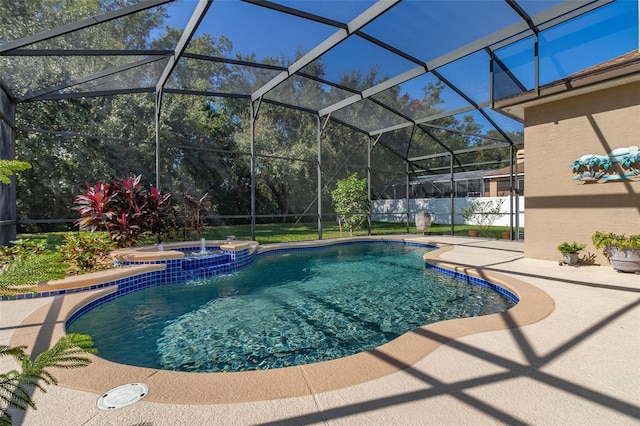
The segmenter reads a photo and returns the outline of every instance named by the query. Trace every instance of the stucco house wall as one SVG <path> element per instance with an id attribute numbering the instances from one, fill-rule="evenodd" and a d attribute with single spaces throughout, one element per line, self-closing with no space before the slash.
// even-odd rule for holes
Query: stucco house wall
<path id="1" fill-rule="evenodd" d="M 585 183 L 576 180 L 570 163 L 586 154 L 606 155 L 616 148 L 640 146 L 640 80 L 615 86 L 606 86 L 595 91 L 526 107 L 524 111 L 526 160 L 527 168 L 525 179 L 527 191 L 525 212 L 526 224 L 525 257 L 552 260 L 561 258 L 556 246 L 564 241 L 586 243 L 588 248 L 581 255 L 596 254 L 596 263 L 607 264 L 606 258 L 591 244 L 591 236 L 597 230 L 617 233 L 640 234 L 640 180 L 623 180 L 612 182 Z"/>

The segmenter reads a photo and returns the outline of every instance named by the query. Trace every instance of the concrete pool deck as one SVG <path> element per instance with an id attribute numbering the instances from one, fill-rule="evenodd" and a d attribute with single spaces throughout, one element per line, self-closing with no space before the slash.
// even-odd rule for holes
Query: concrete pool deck
<path id="1" fill-rule="evenodd" d="M 61 384 L 33 395 L 38 409 L 14 416 L 22 424 L 80 425 L 131 424 L 163 425 L 186 424 L 452 424 L 637 424 L 640 419 L 640 308 L 640 275 L 616 273 L 610 266 L 559 267 L 558 263 L 523 258 L 522 243 L 472 238 L 404 235 L 399 238 L 449 245 L 435 253 L 442 262 L 484 277 L 495 274 L 522 297 L 521 303 L 504 315 L 483 317 L 461 325 L 459 319 L 421 328 L 376 350 L 332 362 L 265 372 L 209 374 L 177 373 L 121 366 L 98 359 L 89 368 L 51 371 Z M 0 344 L 29 344 L 29 348 L 43 348 L 56 339 L 67 311 L 87 295 L 74 294 L 50 298 L 0 302 Z M 149 395 L 142 402 L 114 411 L 100 411 L 95 404 L 100 395 L 113 387 L 130 382 L 143 382 L 150 386 Z M 10 360 L 0 358 L 1 372 L 13 367 Z M 537 306 L 525 309 L 531 293 Z"/>

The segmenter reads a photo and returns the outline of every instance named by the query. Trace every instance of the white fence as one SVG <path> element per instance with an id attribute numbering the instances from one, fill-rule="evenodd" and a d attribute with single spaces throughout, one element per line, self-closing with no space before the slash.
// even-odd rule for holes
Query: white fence
<path id="1" fill-rule="evenodd" d="M 431 213 L 432 223 L 443 224 L 450 224 L 451 212 L 451 199 L 447 198 L 427 198 L 423 199 L 410 199 L 410 224 L 415 223 L 415 213 L 422 211 Z M 382 222 L 406 222 L 407 214 L 406 199 L 396 199 L 392 200 L 373 200 L 371 206 L 372 220 Z M 502 216 L 492 224 L 495 226 L 510 226 L 510 218 L 509 197 L 474 197 L 473 200 L 485 201 L 488 200 L 504 200 L 501 208 Z M 465 220 L 459 213 L 461 209 L 466 207 L 470 204 L 466 198 L 454 198 L 454 207 L 455 213 L 454 220 L 454 224 L 466 224 Z M 513 211 L 519 215 L 519 226 L 524 228 L 524 213 L 525 197 L 521 196 L 517 199 L 513 197 Z M 516 224 L 516 219 L 514 215 L 514 227 Z"/>

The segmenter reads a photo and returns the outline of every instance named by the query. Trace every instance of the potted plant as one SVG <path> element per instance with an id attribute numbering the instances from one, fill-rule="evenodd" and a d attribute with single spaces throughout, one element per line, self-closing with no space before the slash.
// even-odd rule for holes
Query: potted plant
<path id="1" fill-rule="evenodd" d="M 563 262 L 570 265 L 575 265 L 578 260 L 578 253 L 582 250 L 586 248 L 586 244 L 579 244 L 574 241 L 573 243 L 564 242 L 557 247 L 560 252 L 563 256 Z"/>
<path id="2" fill-rule="evenodd" d="M 592 241 L 596 249 L 603 249 L 603 253 L 615 269 L 621 272 L 640 272 L 640 234 L 627 236 L 624 234 L 618 234 L 596 231 L 592 237 Z"/>
<path id="3" fill-rule="evenodd" d="M 469 236 L 476 237 L 481 234 L 486 235 L 488 231 L 495 221 L 502 216 L 501 208 L 504 201 L 500 199 L 494 200 L 480 200 L 471 198 L 467 198 L 467 207 L 462 208 L 459 213 L 465 220 L 466 224 L 471 221 L 478 226 L 479 230 L 469 230 Z"/>

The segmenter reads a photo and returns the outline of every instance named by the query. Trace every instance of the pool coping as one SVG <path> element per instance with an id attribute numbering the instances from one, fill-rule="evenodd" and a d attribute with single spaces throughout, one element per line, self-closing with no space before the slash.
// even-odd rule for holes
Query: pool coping
<path id="1" fill-rule="evenodd" d="M 246 402 L 305 396 L 331 391 L 371 381 L 409 368 L 442 345 L 454 339 L 473 334 L 519 327 L 540 321 L 552 313 L 555 307 L 553 299 L 540 289 L 523 281 L 478 267 L 448 262 L 440 256 L 452 250 L 455 246 L 430 242 L 428 237 L 408 237 L 362 237 L 260 246 L 262 252 L 288 247 L 313 247 L 353 241 L 393 241 L 436 245 L 439 249 L 426 253 L 425 260 L 429 264 L 492 282 L 514 293 L 521 301 L 506 312 L 479 317 L 455 319 L 422 326 L 372 350 L 342 358 L 313 364 L 269 370 L 225 373 L 188 373 L 122 365 L 91 355 L 92 364 L 79 370 L 56 370 L 55 376 L 61 386 L 100 394 L 126 383 L 146 383 L 150 390 L 145 400 L 154 402 L 180 404 L 216 404 Z M 26 345 L 35 350 L 44 349 L 41 334 L 45 333 L 50 345 L 65 333 L 65 322 L 78 309 L 96 299 L 117 290 L 117 285 L 97 290 L 55 296 L 50 303 L 38 309 L 18 327 L 11 341 L 11 346 Z"/>

